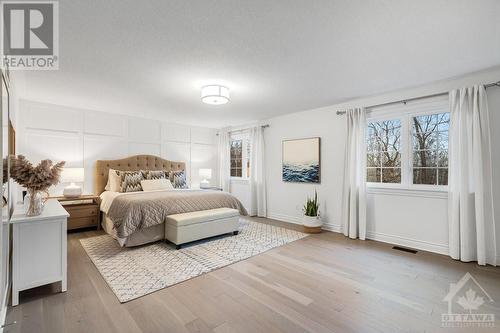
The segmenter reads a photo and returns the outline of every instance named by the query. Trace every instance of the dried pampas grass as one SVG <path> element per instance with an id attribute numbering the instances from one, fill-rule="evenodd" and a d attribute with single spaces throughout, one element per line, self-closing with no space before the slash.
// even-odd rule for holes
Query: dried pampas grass
<path id="1" fill-rule="evenodd" d="M 65 161 L 59 162 L 54 165 L 51 160 L 42 160 L 36 167 L 22 155 L 12 157 L 10 170 L 11 176 L 17 183 L 26 188 L 33 191 L 47 191 L 50 186 L 58 184 Z"/>

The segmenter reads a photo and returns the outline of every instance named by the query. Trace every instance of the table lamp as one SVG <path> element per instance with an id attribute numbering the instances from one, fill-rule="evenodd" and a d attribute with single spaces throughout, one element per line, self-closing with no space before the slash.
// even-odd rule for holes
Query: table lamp
<path id="1" fill-rule="evenodd" d="M 64 168 L 61 177 L 61 182 L 66 183 L 70 183 L 70 185 L 66 186 L 63 191 L 63 195 L 66 197 L 77 197 L 81 196 L 82 192 L 82 188 L 74 183 L 80 183 L 84 181 L 84 168 Z"/>
<path id="2" fill-rule="evenodd" d="M 211 179 L 212 175 L 212 169 L 199 169 L 199 175 L 202 180 L 200 183 L 200 188 L 206 188 L 210 187 L 210 183 L 209 180 Z"/>

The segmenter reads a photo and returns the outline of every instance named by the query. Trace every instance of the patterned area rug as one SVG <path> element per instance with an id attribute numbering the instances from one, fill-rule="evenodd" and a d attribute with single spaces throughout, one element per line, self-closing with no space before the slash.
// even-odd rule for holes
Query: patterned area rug
<path id="1" fill-rule="evenodd" d="M 83 247 L 105 280 L 111 288 L 119 300 L 123 303 L 217 269 L 305 237 L 307 234 L 287 229 L 240 219 L 240 231 L 238 235 L 222 237 L 205 241 L 201 241 L 177 251 L 171 243 L 159 242 L 135 248 L 123 248 L 109 235 L 98 236 L 79 240 Z"/>

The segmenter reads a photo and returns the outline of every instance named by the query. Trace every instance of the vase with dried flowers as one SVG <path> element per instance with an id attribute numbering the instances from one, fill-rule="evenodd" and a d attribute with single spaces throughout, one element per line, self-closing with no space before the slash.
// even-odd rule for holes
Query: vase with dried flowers
<path id="1" fill-rule="evenodd" d="M 50 160 L 42 160 L 36 167 L 22 155 L 17 156 L 13 156 L 11 162 L 11 177 L 20 185 L 27 189 L 27 195 L 25 196 L 24 203 L 25 212 L 27 216 L 34 216 L 42 214 L 44 204 L 46 200 L 41 193 L 48 193 L 50 186 L 58 184 L 63 167 L 65 163 L 64 160 L 55 164 Z"/>

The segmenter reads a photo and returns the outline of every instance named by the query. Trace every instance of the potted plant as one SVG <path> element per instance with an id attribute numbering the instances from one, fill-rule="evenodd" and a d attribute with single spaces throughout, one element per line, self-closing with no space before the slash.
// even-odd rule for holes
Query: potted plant
<path id="1" fill-rule="evenodd" d="M 306 202 L 303 209 L 304 213 L 303 220 L 303 225 L 306 232 L 311 233 L 317 233 L 321 232 L 322 223 L 320 219 L 319 209 L 318 196 L 315 189 L 314 198 L 307 198 Z"/>

